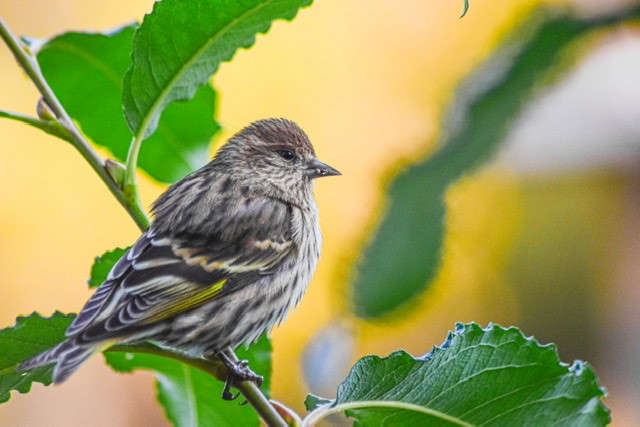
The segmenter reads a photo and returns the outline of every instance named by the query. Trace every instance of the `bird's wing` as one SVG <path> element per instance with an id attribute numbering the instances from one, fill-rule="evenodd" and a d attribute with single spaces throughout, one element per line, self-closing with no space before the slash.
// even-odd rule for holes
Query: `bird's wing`
<path id="1" fill-rule="evenodd" d="M 197 306 L 213 298 L 217 298 L 246 286 L 261 276 L 268 275 L 289 255 L 297 249 L 293 241 L 291 226 L 291 208 L 284 203 L 267 199 L 256 199 L 237 208 L 224 228 L 207 234 L 189 234 L 183 232 L 177 235 L 157 232 L 153 227 L 144 234 L 113 267 L 107 279 L 89 300 L 67 331 L 67 336 L 81 335 L 83 341 L 92 342 L 125 335 Z"/>

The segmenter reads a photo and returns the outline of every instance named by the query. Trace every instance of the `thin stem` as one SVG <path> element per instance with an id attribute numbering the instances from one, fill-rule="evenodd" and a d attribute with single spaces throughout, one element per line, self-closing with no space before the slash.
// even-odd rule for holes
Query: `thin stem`
<path id="1" fill-rule="evenodd" d="M 39 129 L 51 135 L 55 136 L 68 142 L 73 143 L 73 139 L 71 134 L 66 128 L 56 121 L 48 120 L 44 120 L 17 112 L 4 110 L 0 110 L 0 117 L 22 122 Z"/>
<path id="2" fill-rule="evenodd" d="M 171 352 L 150 344 L 139 344 L 135 345 L 116 345 L 104 351 L 107 352 L 117 352 L 140 353 L 156 355 L 169 358 L 189 365 L 198 369 L 222 381 L 226 380 L 226 368 L 223 363 L 219 361 L 200 358 L 194 358 L 178 353 Z"/>
<path id="3" fill-rule="evenodd" d="M 21 41 L 11 33 L 4 21 L 0 17 L 0 35 L 14 55 L 17 62 L 25 71 L 41 94 L 45 102 L 56 116 L 58 122 L 51 122 L 60 128 L 60 135 L 56 130 L 48 132 L 48 122 L 18 113 L 3 112 L 0 116 L 22 121 L 70 142 L 80 153 L 107 186 L 113 195 L 129 214 L 141 230 L 146 230 L 151 223 L 140 203 L 136 178 L 137 159 L 142 138 L 138 138 L 132 142 L 127 161 L 127 168 L 122 190 L 106 171 L 104 162 L 80 131 L 59 101 L 46 81 L 35 58 Z M 221 380 L 226 380 L 226 368 L 221 362 L 189 357 L 153 346 L 143 344 L 134 346 L 114 346 L 109 351 L 126 351 L 147 353 L 160 355 L 189 364 Z M 269 426 L 286 426 L 287 424 L 256 385 L 248 380 L 237 384 L 238 389 Z M 235 354 L 229 349 L 228 356 L 237 361 Z"/>
<path id="4" fill-rule="evenodd" d="M 138 226 L 142 229 L 148 228 L 149 220 L 143 209 L 128 202 L 118 185 L 109 175 L 104 167 L 104 162 L 85 138 L 61 104 L 46 81 L 34 56 L 30 54 L 27 48 L 9 29 L 0 17 L 0 36 L 4 41 L 13 54 L 17 62 L 24 70 L 41 94 L 46 103 L 54 113 L 58 121 L 69 133 L 71 140 L 69 141 L 80 153 L 107 186 L 113 195 L 118 201 L 130 214 Z"/>
<path id="5" fill-rule="evenodd" d="M 127 156 L 125 173 L 123 183 L 123 190 L 124 196 L 128 204 L 142 210 L 139 193 L 139 188 L 137 182 L 137 173 L 136 173 L 138 161 L 138 157 L 143 138 L 136 137 L 131 141 Z"/>

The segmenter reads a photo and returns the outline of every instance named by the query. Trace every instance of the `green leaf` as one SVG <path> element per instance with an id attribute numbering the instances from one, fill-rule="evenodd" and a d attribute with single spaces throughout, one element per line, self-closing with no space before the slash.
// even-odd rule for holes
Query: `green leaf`
<path id="1" fill-rule="evenodd" d="M 209 375 L 195 368 L 174 360 L 150 354 L 109 352 L 105 354 L 108 364 L 118 371 L 129 372 L 135 369 L 148 369 L 156 373 L 158 398 L 165 410 L 167 416 L 175 426 L 207 426 L 228 425 L 255 426 L 259 425 L 259 419 L 256 412 L 248 405 L 239 405 L 234 402 L 228 402 L 221 399 L 223 383 Z M 271 368 L 271 343 L 264 335 L 249 350 L 241 349 L 237 351 L 238 358 L 248 360 L 252 370 L 264 376 L 265 380 L 261 390 L 269 391 Z"/>
<path id="2" fill-rule="evenodd" d="M 273 21 L 279 19 L 292 19 L 301 7 L 310 4 L 312 0 L 239 0 L 231 2 L 220 0 L 163 0 L 154 4 L 153 12 L 145 16 L 143 23 L 135 34 L 131 66 L 125 77 L 123 91 L 124 110 L 130 129 L 137 139 L 142 139 L 153 133 L 163 108 L 174 100 L 190 99 L 200 85 L 204 84 L 217 69 L 221 62 L 229 60 L 237 49 L 250 47 L 254 42 L 256 34 L 267 32 Z"/>
<path id="3" fill-rule="evenodd" d="M 170 183 L 174 182 L 206 164 L 210 159 L 210 148 L 213 137 L 218 133 L 221 127 L 214 119 L 216 99 L 216 92 L 208 85 L 203 85 L 197 91 L 194 97 L 188 101 L 176 103 L 168 106 L 163 115 L 157 130 L 141 147 L 139 166 L 154 178 L 160 181 Z"/>
<path id="4" fill-rule="evenodd" d="M 47 385 L 51 384 L 52 380 L 53 365 L 46 366 L 22 372 L 16 371 L 17 365 L 22 362 L 57 344 L 63 340 L 65 331 L 76 315 L 55 312 L 51 317 L 43 317 L 37 313 L 24 317 L 18 317 L 15 326 L 0 330 L 0 403 L 10 400 L 10 391 L 15 390 L 25 394 L 30 391 L 32 383 L 37 382 Z"/>
<path id="5" fill-rule="evenodd" d="M 403 351 L 396 352 L 385 358 L 366 356 L 356 363 L 349 375 L 339 388 L 335 405 L 321 408 L 308 418 L 322 416 L 343 410 L 360 425 L 402 426 L 407 425 L 482 425 L 501 426 L 524 425 L 560 425 L 593 426 L 604 425 L 610 421 L 609 412 L 601 402 L 605 392 L 599 385 L 593 370 L 588 364 L 578 361 L 569 366 L 560 362 L 554 345 L 541 345 L 532 338 L 527 338 L 517 329 L 491 325 L 485 329 L 473 323 L 465 325 L 458 324 L 455 332 L 451 333 L 442 346 L 436 347 L 423 358 L 415 358 Z"/>
<path id="6" fill-rule="evenodd" d="M 122 79 L 131 62 L 130 58 L 134 31 L 137 25 L 129 25 L 107 34 L 70 32 L 56 37 L 48 41 L 39 49 L 37 57 L 45 77 L 71 117 L 78 122 L 84 133 L 97 144 L 107 148 L 121 161 L 126 159 L 132 137 L 122 113 Z M 173 182 L 205 164 L 209 158 L 208 150 L 213 137 L 219 129 L 219 125 L 214 121 L 215 93 L 210 87 L 205 85 L 198 91 L 197 96 L 188 102 L 168 109 L 159 126 L 159 130 L 141 150 L 139 166 L 158 181 Z"/>
<path id="7" fill-rule="evenodd" d="M 472 172 L 489 159 L 504 140 L 512 124 L 543 82 L 549 84 L 552 71 L 559 72 L 559 65 L 568 66 L 567 48 L 579 37 L 588 32 L 640 16 L 640 7 L 622 14 L 588 21 L 542 10 L 531 17 L 519 27 L 485 64 L 463 81 L 440 133 L 440 140 L 434 145 L 440 148 L 433 156 L 410 165 L 395 176 L 388 185 L 388 194 L 384 214 L 372 239 L 363 252 L 352 281 L 352 303 L 355 313 L 362 318 L 379 317 L 396 309 L 424 291 L 438 270 L 444 235 L 444 196 L 449 185 L 464 175 Z"/>
<path id="8" fill-rule="evenodd" d="M 100 256 L 96 257 L 91 268 L 90 278 L 88 281 L 89 287 L 98 287 L 105 281 L 110 271 L 115 264 L 129 248 L 116 248 L 106 252 Z"/>

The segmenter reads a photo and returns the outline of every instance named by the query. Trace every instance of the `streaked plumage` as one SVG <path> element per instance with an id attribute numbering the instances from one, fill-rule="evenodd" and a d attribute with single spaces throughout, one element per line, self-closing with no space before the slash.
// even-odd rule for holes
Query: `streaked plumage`
<path id="1" fill-rule="evenodd" d="M 317 207 L 313 195 L 312 180 L 317 177 L 339 174 L 336 170 L 318 161 L 306 134 L 294 123 L 285 119 L 269 119 L 256 122 L 239 132 L 222 147 L 213 161 L 170 187 L 154 204 L 155 219 L 151 226 L 115 265 L 104 282 L 87 302 L 66 333 L 67 341 L 23 363 L 19 368 L 27 369 L 56 362 L 53 377 L 55 383 L 63 382 L 89 356 L 114 344 L 146 341 L 194 356 L 211 356 L 229 347 L 252 342 L 282 320 L 291 308 L 299 302 L 314 272 L 320 251 L 321 241 Z"/>

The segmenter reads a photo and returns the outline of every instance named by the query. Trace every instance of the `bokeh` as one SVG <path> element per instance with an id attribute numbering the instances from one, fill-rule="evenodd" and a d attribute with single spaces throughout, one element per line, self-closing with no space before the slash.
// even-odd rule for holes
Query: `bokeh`
<path id="1" fill-rule="evenodd" d="M 351 364 L 366 353 L 385 355 L 401 347 L 419 356 L 442 342 L 457 320 L 515 325 L 544 343 L 556 342 L 563 362 L 584 359 L 592 364 L 610 395 L 604 403 L 612 409 L 613 426 L 640 425 L 640 208 L 640 78 L 640 29 L 632 25 L 593 35 L 574 49 L 580 57 L 553 85 L 544 88 L 515 125 L 502 151 L 486 166 L 456 183 L 447 194 L 447 227 L 441 269 L 428 291 L 399 314 L 368 322 L 354 318 L 349 307 L 349 288 L 344 279 L 384 201 L 383 182 L 394 165 L 432 154 L 443 112 L 459 81 L 494 50 L 503 36 L 541 2 L 533 0 L 471 1 L 469 15 L 459 20 L 462 1 L 322 0 L 305 9 L 291 22 L 277 22 L 250 50 L 238 52 L 231 63 L 224 63 L 212 82 L 219 91 L 218 118 L 225 130 L 218 143 L 252 120 L 267 117 L 288 117 L 298 122 L 310 136 L 321 159 L 341 170 L 344 176 L 316 183 L 325 243 L 319 268 L 301 306 L 274 332 L 273 397 L 301 411 L 308 390 L 329 397 Z M 16 316 L 31 313 L 76 312 L 91 293 L 85 285 L 93 257 L 117 246 L 126 246 L 139 235 L 135 225 L 71 146 L 18 123 L 2 120 L 0 129 L 0 327 L 13 325 Z M 0 406 L 0 426 L 111 426 L 168 425 L 156 400 L 150 373 L 114 374 L 99 357 L 94 358 L 64 385 L 46 388 L 37 384 L 29 395 L 13 393 L 11 401 Z M 0 3 L 0 15 L 15 33 L 43 38 L 67 30 L 106 30 L 141 17 L 153 6 L 151 1 L 10 0 Z M 4 47 L 0 47 L 0 108 L 33 114 L 38 94 Z M 594 1 L 570 5 L 583 16 L 607 13 L 630 2 Z M 141 193 L 147 207 L 164 187 L 143 176 Z"/>

